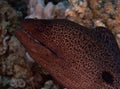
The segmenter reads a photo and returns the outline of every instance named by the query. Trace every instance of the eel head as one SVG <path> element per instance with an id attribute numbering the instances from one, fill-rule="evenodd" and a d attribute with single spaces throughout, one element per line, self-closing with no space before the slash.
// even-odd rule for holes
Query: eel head
<path id="1" fill-rule="evenodd" d="M 40 64 L 59 82 L 69 89 L 120 89 L 120 51 L 116 42 L 113 35 L 109 32 L 108 32 L 107 28 L 105 28 L 99 27 L 95 29 L 102 29 L 99 31 L 100 30 L 95 30 L 89 31 L 91 30 L 87 28 L 70 21 L 66 20 L 58 20 L 60 19 L 52 20 L 43 20 L 27 19 L 21 23 L 21 29 L 16 31 L 16 36 L 20 41 L 31 56 L 34 60 Z"/>

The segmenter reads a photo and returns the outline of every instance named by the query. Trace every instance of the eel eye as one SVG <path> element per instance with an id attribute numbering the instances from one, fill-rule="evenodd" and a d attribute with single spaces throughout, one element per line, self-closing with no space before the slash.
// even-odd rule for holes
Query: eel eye
<path id="1" fill-rule="evenodd" d="M 112 74 L 110 72 L 104 71 L 102 73 L 102 79 L 108 84 L 113 84 L 114 79 L 113 78 Z"/>

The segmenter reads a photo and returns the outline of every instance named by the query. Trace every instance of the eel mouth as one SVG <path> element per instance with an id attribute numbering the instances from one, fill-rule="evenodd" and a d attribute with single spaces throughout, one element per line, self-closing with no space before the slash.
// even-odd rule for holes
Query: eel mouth
<path id="1" fill-rule="evenodd" d="M 18 39 L 23 44 L 24 47 L 25 43 L 23 42 L 22 41 L 24 38 L 22 38 L 22 34 L 26 35 L 27 39 L 29 39 L 32 40 L 34 42 L 34 44 L 37 44 L 43 47 L 48 50 L 52 53 L 52 55 L 56 56 L 56 57 L 60 58 L 56 53 L 56 52 L 55 52 L 46 45 L 45 44 L 39 41 L 33 37 L 31 34 L 29 34 L 28 30 L 25 25 L 23 25 L 17 28 L 15 32 L 15 35 Z M 38 48 L 37 50 L 39 50 Z M 29 46 L 29 44 L 28 45 Z M 33 33 L 34 34 L 34 33 Z M 21 38 L 22 38 L 22 39 Z"/>

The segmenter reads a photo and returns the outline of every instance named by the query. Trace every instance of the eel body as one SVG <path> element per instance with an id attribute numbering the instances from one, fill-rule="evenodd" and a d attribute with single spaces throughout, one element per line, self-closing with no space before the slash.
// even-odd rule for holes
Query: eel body
<path id="1" fill-rule="evenodd" d="M 47 20 L 43 20 L 27 19 L 21 23 L 21 29 L 16 31 L 16 36 L 24 46 L 34 60 L 40 64 L 47 70 L 48 70 L 55 79 L 63 85 L 69 89 L 120 89 L 120 51 L 118 47 L 117 43 L 112 33 L 106 28 L 102 27 L 98 27 L 94 29 L 89 29 L 71 21 L 63 19 Z"/>

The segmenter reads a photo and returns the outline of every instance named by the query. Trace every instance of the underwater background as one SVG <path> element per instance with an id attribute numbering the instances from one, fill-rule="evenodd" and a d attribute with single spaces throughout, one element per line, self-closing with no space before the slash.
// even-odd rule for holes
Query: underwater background
<path id="1" fill-rule="evenodd" d="M 24 48 L 15 36 L 14 31 L 18 28 L 22 20 L 29 18 L 42 19 L 68 19 L 86 27 L 90 28 L 94 28 L 98 26 L 101 26 L 106 27 L 110 30 L 111 30 L 115 37 L 118 43 L 118 44 L 120 48 L 120 0 L 0 0 L 0 89 L 66 89 L 63 87 L 57 82 L 54 79 L 48 72 L 35 62 L 33 60 L 25 50 Z"/>

